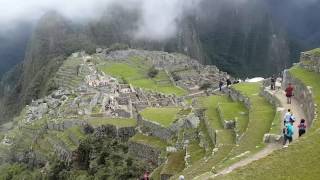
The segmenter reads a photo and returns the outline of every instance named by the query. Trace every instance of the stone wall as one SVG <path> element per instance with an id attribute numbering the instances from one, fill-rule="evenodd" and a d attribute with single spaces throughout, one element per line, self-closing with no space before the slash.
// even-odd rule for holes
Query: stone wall
<path id="1" fill-rule="evenodd" d="M 281 103 L 279 99 L 274 96 L 275 95 L 271 93 L 273 92 L 271 92 L 267 89 L 265 88 L 261 91 L 260 95 L 266 98 L 269 103 L 276 107 L 281 107 Z"/>
<path id="2" fill-rule="evenodd" d="M 229 95 L 233 101 L 236 101 L 243 102 L 247 109 L 251 109 L 251 104 L 249 98 L 243 95 L 239 92 L 232 88 L 225 88 L 224 91 L 225 93 L 229 94 Z"/>
<path id="3" fill-rule="evenodd" d="M 95 135 L 99 137 L 100 137 L 119 138 L 124 141 L 126 141 L 130 138 L 134 136 L 136 133 L 135 127 L 127 127 L 117 128 L 116 126 L 110 125 L 103 125 L 103 126 L 96 128 L 95 129 Z"/>
<path id="4" fill-rule="evenodd" d="M 299 67 L 300 66 L 305 69 L 316 72 L 318 72 L 319 74 L 320 70 L 320 56 L 315 54 L 311 52 L 304 52 L 302 53 L 301 54 L 300 59 L 301 63 L 299 63 Z"/>
<path id="5" fill-rule="evenodd" d="M 49 121 L 47 124 L 47 128 L 50 130 L 63 131 L 66 129 L 76 126 L 82 126 L 82 127 L 88 124 L 86 121 L 78 120 L 66 120 L 62 122 Z"/>
<path id="6" fill-rule="evenodd" d="M 284 89 L 287 85 L 289 83 L 293 84 L 294 88 L 294 95 L 300 104 L 307 117 L 305 117 L 309 125 L 310 124 L 311 125 L 314 119 L 315 119 L 317 106 L 314 101 L 312 90 L 312 87 L 306 86 L 298 79 L 297 79 L 287 70 L 285 70 L 283 79 L 284 79 L 283 87 Z"/>
<path id="7" fill-rule="evenodd" d="M 133 141 L 129 141 L 128 145 L 129 147 L 129 153 L 134 156 L 141 159 L 146 160 L 147 162 L 157 166 L 161 164 L 162 162 L 160 157 L 161 151 L 161 149 L 155 148 L 149 145 L 144 144 L 135 142 Z"/>
<path id="8" fill-rule="evenodd" d="M 151 133 L 150 135 L 160 138 L 164 140 L 167 140 L 172 138 L 175 134 L 176 133 L 169 128 L 166 128 L 157 123 L 146 120 L 140 115 L 138 115 L 138 126 L 143 127 L 145 130 L 146 128 L 148 132 Z"/>

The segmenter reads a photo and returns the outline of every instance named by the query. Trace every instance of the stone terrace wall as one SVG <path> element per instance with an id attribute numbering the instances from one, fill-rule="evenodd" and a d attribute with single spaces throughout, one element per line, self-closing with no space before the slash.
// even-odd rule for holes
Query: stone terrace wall
<path id="1" fill-rule="evenodd" d="M 251 103 L 248 97 L 246 97 L 239 92 L 232 88 L 228 89 L 229 88 L 226 88 L 227 94 L 229 94 L 229 95 L 233 101 L 236 101 L 243 102 L 247 109 L 251 109 Z"/>
<path id="2" fill-rule="evenodd" d="M 161 149 L 158 149 L 151 146 L 135 142 L 131 141 L 130 140 L 128 144 L 129 148 L 129 153 L 137 157 L 155 165 L 159 165 L 162 163 L 160 159 Z"/>
<path id="3" fill-rule="evenodd" d="M 320 56 L 317 55 L 310 52 L 305 52 L 301 53 L 300 61 L 302 62 L 299 64 L 302 68 L 312 71 L 317 72 L 319 73 L 320 71 Z"/>
<path id="4" fill-rule="evenodd" d="M 316 108 L 317 108 L 313 99 L 313 97 L 312 88 L 304 85 L 300 80 L 295 78 L 288 70 L 285 70 L 283 80 L 284 78 L 283 88 L 285 88 L 286 87 L 288 83 L 292 83 L 294 86 L 294 93 L 295 97 L 301 105 L 301 106 L 307 117 L 306 118 L 307 122 L 311 125 L 315 117 L 316 113 Z"/>
<path id="5" fill-rule="evenodd" d="M 151 134 L 153 136 L 160 138 L 164 140 L 171 139 L 174 135 L 175 133 L 170 128 L 166 128 L 162 126 L 159 124 L 146 120 L 140 115 L 138 115 L 138 121 L 137 121 L 139 126 L 142 127 L 146 128 Z"/>
<path id="6" fill-rule="evenodd" d="M 100 137 L 104 137 L 105 136 L 111 138 L 119 138 L 124 141 L 126 141 L 130 138 L 134 136 L 136 133 L 135 127 L 127 127 L 117 128 L 116 126 L 110 125 L 105 125 L 100 127 L 99 127 L 95 129 L 95 135 Z"/>

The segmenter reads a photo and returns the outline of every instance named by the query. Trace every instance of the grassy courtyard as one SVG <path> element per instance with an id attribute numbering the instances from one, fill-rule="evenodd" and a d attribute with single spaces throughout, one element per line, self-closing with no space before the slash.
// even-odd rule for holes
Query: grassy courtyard
<path id="1" fill-rule="evenodd" d="M 141 112 L 141 114 L 144 119 L 158 123 L 163 126 L 166 127 L 170 127 L 171 124 L 176 121 L 178 114 L 181 110 L 182 109 L 173 107 L 171 108 L 147 108 Z"/>
<path id="2" fill-rule="evenodd" d="M 171 83 L 170 79 L 165 71 L 161 70 L 159 72 L 153 79 L 148 76 L 148 72 L 151 67 L 151 65 L 137 57 L 132 57 L 129 62 L 117 63 L 108 63 L 100 67 L 101 70 L 107 74 L 116 77 L 121 80 L 131 84 L 136 87 L 139 87 L 144 89 L 149 90 L 160 92 L 166 94 L 174 94 L 180 96 L 187 94 L 185 90 L 176 86 Z"/>

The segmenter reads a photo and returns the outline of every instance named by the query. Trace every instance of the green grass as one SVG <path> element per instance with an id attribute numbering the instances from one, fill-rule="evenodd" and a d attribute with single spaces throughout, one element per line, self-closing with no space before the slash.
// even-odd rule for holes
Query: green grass
<path id="1" fill-rule="evenodd" d="M 221 164 L 219 168 L 223 168 L 247 156 L 236 158 L 235 157 L 241 155 L 247 152 L 254 153 L 261 149 L 264 145 L 262 141 L 264 134 L 269 132 L 270 128 L 275 116 L 275 110 L 273 106 L 268 103 L 266 99 L 258 95 L 260 91 L 261 83 L 243 83 L 234 86 L 234 88 L 242 94 L 245 94 L 250 100 L 251 104 L 251 108 L 249 112 L 249 121 L 248 126 L 245 132 L 238 142 L 236 147 L 232 151 L 229 156 L 229 159 Z"/>
<path id="2" fill-rule="evenodd" d="M 305 136 L 296 141 L 287 148 L 285 149 L 281 149 L 264 158 L 254 162 L 246 166 L 234 171 L 228 175 L 217 178 L 218 179 L 231 179 L 242 179 L 246 180 L 255 179 L 260 179 L 264 180 L 271 179 L 277 180 L 288 179 L 296 180 L 294 179 L 317 179 L 318 174 L 320 174 L 320 145 L 319 116 L 314 122 L 311 128 Z M 294 77 L 300 80 L 303 84 L 307 86 L 311 86 L 314 94 L 314 100 L 316 104 L 320 104 L 320 74 L 318 73 L 308 71 L 296 66 L 289 70 L 289 73 Z M 284 171 L 282 167 L 290 167 Z"/>
<path id="3" fill-rule="evenodd" d="M 191 179 L 195 177 L 211 170 L 215 165 L 221 161 L 228 155 L 235 145 L 235 138 L 233 130 L 228 130 L 224 129 L 218 114 L 217 108 L 219 103 L 229 103 L 233 101 L 227 96 L 211 96 L 209 97 L 203 97 L 199 98 L 199 103 L 202 108 L 206 109 L 205 114 L 206 118 L 208 122 L 208 126 L 204 125 L 207 131 L 208 137 L 211 131 L 218 130 L 218 138 L 221 143 L 217 146 L 218 150 L 214 155 L 206 158 L 201 159 L 195 162 L 188 168 L 179 173 L 184 175 L 186 179 Z M 178 175 L 171 179 L 177 179 Z"/>
<path id="4" fill-rule="evenodd" d="M 186 95 L 186 91 L 181 88 L 177 87 L 171 83 L 170 79 L 163 69 L 159 71 L 158 75 L 154 78 L 149 78 L 147 74 L 149 69 L 152 66 L 146 62 L 142 62 L 142 60 L 136 57 L 129 60 L 132 62 L 124 63 L 111 63 L 101 66 L 100 69 L 104 72 L 120 79 L 125 79 L 129 83 L 136 87 L 138 87 L 149 90 L 160 92 L 166 94 L 175 94 L 178 96 Z"/>
<path id="5" fill-rule="evenodd" d="M 163 166 L 162 164 L 161 166 L 157 167 L 151 174 L 150 176 L 152 180 L 162 180 L 160 178 L 160 174 L 162 170 Z"/>
<path id="6" fill-rule="evenodd" d="M 166 148 L 168 144 L 164 141 L 159 138 L 151 136 L 146 136 L 142 134 L 137 134 L 131 138 L 130 137 L 130 141 L 131 141 L 147 145 L 151 145 L 150 146 L 155 148 L 164 149 Z"/>
<path id="7" fill-rule="evenodd" d="M 223 103 L 219 104 L 219 111 L 224 119 L 225 120 L 236 120 L 236 125 L 237 133 L 241 135 L 245 130 L 247 128 L 249 117 L 248 115 L 249 113 L 247 109 L 242 103 L 238 102 L 233 102 L 235 103 Z"/>
<path id="8" fill-rule="evenodd" d="M 306 53 L 310 53 L 316 56 L 320 56 L 320 48 L 316 48 L 316 49 L 311 50 Z"/>
<path id="9" fill-rule="evenodd" d="M 113 125 L 119 128 L 126 127 L 135 127 L 137 125 L 137 121 L 134 119 L 113 118 L 112 119 L 106 118 L 96 118 L 94 119 L 88 120 L 88 123 L 93 126 L 96 127 L 102 126 L 105 125 Z"/>
<path id="10" fill-rule="evenodd" d="M 248 165 L 244 167 L 238 169 L 225 176 L 214 178 L 216 180 L 235 180 L 233 179 L 242 180 L 252 180 L 256 179 L 263 180 L 281 180 L 285 179 L 296 180 L 302 179 L 311 180 L 316 179 L 320 173 L 320 144 L 319 142 L 320 132 L 317 131 L 307 135 L 301 139 L 289 146 L 289 148 L 279 150 L 273 153 L 265 158 L 255 161 Z"/>
<path id="11" fill-rule="evenodd" d="M 271 126 L 270 131 L 271 134 L 281 134 L 281 126 L 282 122 L 281 111 L 277 111 Z"/>
<path id="12" fill-rule="evenodd" d="M 85 136 L 80 127 L 76 126 L 75 126 L 61 132 L 57 132 L 55 133 L 58 139 L 59 139 L 66 145 L 69 150 L 73 151 L 77 149 L 78 148 L 78 144 L 75 144 L 70 138 L 70 134 L 72 134 L 78 138 L 80 140 L 84 138 Z"/>
<path id="13" fill-rule="evenodd" d="M 312 92 L 314 96 L 315 105 L 316 104 L 320 105 L 320 74 L 315 72 L 306 70 L 301 68 L 297 66 L 296 66 L 292 68 L 291 68 L 289 72 L 292 75 L 296 78 L 300 80 L 305 86 L 311 86 L 312 88 Z M 317 120 L 313 122 L 312 129 L 310 130 L 314 130 L 320 128 L 320 123 L 318 119 L 319 119 L 318 117 Z"/>
<path id="14" fill-rule="evenodd" d="M 189 144 L 188 149 L 188 150 L 191 156 L 191 164 L 193 164 L 205 156 L 205 149 L 199 146 L 199 142 L 197 141 L 193 141 Z"/>
<path id="15" fill-rule="evenodd" d="M 185 152 L 184 151 L 181 151 L 177 152 L 171 153 L 168 155 L 168 159 L 166 165 L 165 163 L 161 172 L 161 174 L 169 174 L 174 175 L 180 172 L 184 169 L 185 165 L 184 156 L 185 156 Z"/>
<path id="16" fill-rule="evenodd" d="M 142 117 L 147 120 L 151 121 L 156 122 L 165 127 L 170 127 L 170 126 L 177 118 L 177 116 L 181 109 L 172 107 L 173 108 L 147 108 L 141 112 Z"/>

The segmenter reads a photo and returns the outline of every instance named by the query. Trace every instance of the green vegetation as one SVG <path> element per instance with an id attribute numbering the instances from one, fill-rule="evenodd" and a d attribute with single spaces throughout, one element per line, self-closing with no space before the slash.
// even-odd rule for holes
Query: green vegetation
<path id="1" fill-rule="evenodd" d="M 99 118 L 96 118 L 88 120 L 89 124 L 95 127 L 98 127 L 104 125 L 113 125 L 120 128 L 125 127 L 135 127 L 137 125 L 137 121 L 134 119 L 109 119 Z"/>
<path id="2" fill-rule="evenodd" d="M 245 132 L 238 142 L 236 147 L 232 151 L 229 156 L 228 162 L 223 163 L 222 167 L 226 167 L 228 165 L 233 163 L 233 162 L 245 157 L 249 154 L 256 152 L 264 146 L 262 140 L 265 133 L 269 132 L 270 128 L 275 116 L 275 111 L 273 106 L 267 102 L 267 100 L 259 95 L 261 84 L 259 83 L 241 83 L 243 84 L 238 84 L 232 87 L 242 94 L 246 95 L 250 99 L 251 107 L 249 114 L 249 121 L 248 126 Z M 236 156 L 240 156 L 236 158 Z"/>
<path id="3" fill-rule="evenodd" d="M 191 160 L 191 164 L 193 164 L 205 156 L 205 149 L 199 146 L 199 141 L 193 141 L 189 144 L 188 149 L 189 154 L 190 152 Z"/>
<path id="4" fill-rule="evenodd" d="M 180 172 L 184 169 L 185 165 L 184 156 L 185 156 L 185 152 L 184 151 L 180 151 L 178 152 L 170 153 L 168 156 L 168 160 L 166 164 L 165 163 L 162 169 L 161 174 L 165 174 L 174 175 Z"/>
<path id="5" fill-rule="evenodd" d="M 320 104 L 320 83 L 319 85 L 320 79 L 320 74 L 315 72 L 309 71 L 301 68 L 297 66 L 294 67 L 290 69 L 290 74 L 301 81 L 305 86 L 310 86 L 312 87 L 312 91 L 314 98 L 315 104 Z M 320 128 L 320 123 L 318 120 L 319 118 L 313 122 L 312 130 L 314 130 Z"/>
<path id="6" fill-rule="evenodd" d="M 172 84 L 168 76 L 164 70 L 160 71 L 156 74 L 152 74 L 156 77 L 150 78 L 148 74 L 152 66 L 145 61 L 138 57 L 134 57 L 130 59 L 130 62 L 118 63 L 107 63 L 99 68 L 104 72 L 120 79 L 137 87 L 143 88 L 149 90 L 156 91 L 167 94 L 175 94 L 179 96 L 185 95 L 186 91 Z"/>
<path id="7" fill-rule="evenodd" d="M 142 134 L 137 134 L 131 138 L 130 141 L 131 141 L 144 144 L 149 145 L 156 148 L 165 149 L 167 147 L 167 143 L 159 138 L 151 136 L 146 136 Z"/>
<path id="8" fill-rule="evenodd" d="M 318 160 L 320 157 L 320 144 L 318 143 L 320 134 L 319 127 L 319 117 L 317 117 L 309 131 L 306 135 L 295 142 L 285 149 L 281 149 L 262 159 L 254 162 L 246 166 L 234 171 L 227 175 L 216 178 L 219 179 L 231 179 L 245 179 L 243 180 L 252 179 L 272 179 L 276 180 L 287 179 L 315 179 L 316 175 L 320 173 L 320 168 L 319 170 L 320 163 Z M 291 68 L 289 72 L 292 76 L 300 80 L 304 85 L 313 87 L 312 88 L 315 103 L 318 104 L 320 103 L 320 84 L 318 83 L 320 80 L 320 74 L 314 72 L 308 71 L 297 66 Z M 293 167 L 287 169 L 283 172 L 283 167 Z M 268 167 L 266 168 L 260 168 L 262 167 Z"/>
<path id="9" fill-rule="evenodd" d="M 280 134 L 281 132 L 281 126 L 282 122 L 281 111 L 277 111 L 275 115 L 274 119 L 272 123 L 272 125 L 270 129 L 270 133 L 273 134 Z"/>
<path id="10" fill-rule="evenodd" d="M 228 155 L 235 145 L 235 136 L 233 130 L 226 130 L 223 126 L 219 117 L 219 114 L 217 110 L 219 103 L 229 103 L 233 101 L 227 96 L 211 96 L 209 97 L 201 97 L 199 100 L 200 106 L 206 110 L 205 113 L 207 124 L 206 126 L 203 122 L 203 125 L 199 127 L 204 130 L 204 128 L 208 131 L 204 131 L 209 137 L 211 141 L 216 138 L 211 134 L 218 130 L 217 137 L 216 137 L 219 142 L 218 148 L 216 152 L 212 156 L 212 152 L 208 152 L 208 157 L 200 159 L 199 161 L 193 162 L 192 166 L 186 169 L 181 172 L 185 177 L 187 179 L 191 179 L 199 175 L 210 171 L 215 165 L 221 161 Z"/>
<path id="11" fill-rule="evenodd" d="M 142 117 L 146 119 L 147 120 L 159 123 L 160 124 L 165 127 L 169 127 L 177 118 L 177 114 L 181 111 L 179 110 L 181 109 L 173 107 L 171 108 L 147 108 L 141 112 Z"/>
<path id="12" fill-rule="evenodd" d="M 248 110 L 242 103 L 238 102 L 233 102 L 235 103 L 220 103 L 218 107 L 222 117 L 225 119 L 223 120 L 236 120 L 236 129 L 238 134 L 241 135 L 246 130 L 248 123 L 249 118 L 248 114 L 249 114 Z"/>
<path id="13" fill-rule="evenodd" d="M 306 53 L 310 53 L 311 54 L 319 57 L 320 55 L 320 48 L 316 48 L 316 49 L 311 50 Z"/>

